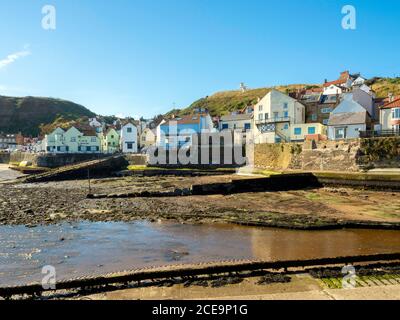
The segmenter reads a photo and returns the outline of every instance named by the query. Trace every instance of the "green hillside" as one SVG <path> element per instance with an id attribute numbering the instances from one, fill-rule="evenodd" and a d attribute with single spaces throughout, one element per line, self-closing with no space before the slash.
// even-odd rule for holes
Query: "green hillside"
<path id="1" fill-rule="evenodd" d="M 393 93 L 395 95 L 400 95 L 400 78 L 373 78 L 367 81 L 367 83 L 376 93 L 378 98 L 379 97 L 387 97 L 389 93 Z"/>
<path id="2" fill-rule="evenodd" d="M 68 101 L 59 99 L 35 97 L 25 97 L 21 98 L 0 96 L 0 132 L 12 133 L 16 133 L 20 132 L 24 135 L 30 135 L 35 136 L 39 134 L 41 126 L 52 123 L 56 121 L 70 121 L 79 119 L 83 117 L 93 117 L 96 115 L 86 108 L 78 104 Z"/>
<path id="3" fill-rule="evenodd" d="M 199 99 L 186 108 L 172 110 L 165 115 L 168 116 L 172 114 L 179 116 L 190 114 L 197 107 L 207 108 L 212 116 L 224 115 L 242 109 L 248 105 L 255 104 L 258 98 L 262 98 L 264 96 L 273 88 L 282 92 L 287 93 L 293 90 L 298 89 L 308 88 L 322 86 L 322 84 L 318 85 L 302 84 L 296 84 L 292 85 L 285 85 L 268 88 L 262 88 L 254 89 L 243 92 L 237 90 L 233 91 L 226 91 L 218 92 L 210 96 Z M 376 77 L 367 81 L 367 84 L 377 93 L 377 97 L 387 97 L 389 92 L 393 93 L 395 95 L 400 95 L 400 78 L 388 78 Z"/>
<path id="4" fill-rule="evenodd" d="M 210 96 L 197 100 L 188 107 L 180 110 L 178 109 L 172 110 L 166 115 L 174 114 L 180 116 L 190 114 L 193 109 L 200 107 L 207 108 L 212 116 L 223 115 L 242 109 L 248 105 L 255 104 L 259 98 L 263 97 L 273 88 L 282 92 L 287 93 L 292 90 L 308 87 L 314 87 L 314 85 L 300 84 L 295 84 L 293 85 L 279 86 L 267 88 L 261 88 L 248 90 L 244 92 L 238 90 L 218 92 Z"/>

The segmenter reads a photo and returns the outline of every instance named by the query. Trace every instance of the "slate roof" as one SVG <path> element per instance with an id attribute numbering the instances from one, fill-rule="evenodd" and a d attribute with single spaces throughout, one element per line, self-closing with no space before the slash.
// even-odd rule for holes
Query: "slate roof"
<path id="1" fill-rule="evenodd" d="M 358 124 L 362 124 L 366 123 L 368 119 L 367 112 L 365 111 L 363 112 L 351 113 L 347 113 L 331 114 L 329 120 L 328 125 L 332 126 L 335 125 L 345 125 Z"/>
<path id="2" fill-rule="evenodd" d="M 221 117 L 220 120 L 221 121 L 236 121 L 247 120 L 251 120 L 253 116 L 252 114 L 238 114 L 234 115 L 226 115 Z"/>
<path id="3" fill-rule="evenodd" d="M 353 98 L 352 94 L 345 95 L 343 100 L 331 113 L 329 119 L 328 125 L 341 125 L 360 124 L 367 123 L 369 115 L 366 109 L 356 102 L 351 99 Z"/>

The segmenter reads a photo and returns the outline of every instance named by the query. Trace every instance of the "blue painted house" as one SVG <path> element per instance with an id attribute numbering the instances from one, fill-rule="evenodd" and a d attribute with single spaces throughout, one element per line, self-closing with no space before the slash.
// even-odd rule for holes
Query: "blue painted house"
<path id="1" fill-rule="evenodd" d="M 173 118 L 166 121 L 161 124 L 157 133 L 157 146 L 169 149 L 175 149 L 184 146 L 191 146 L 193 135 L 197 134 L 198 135 L 204 132 L 214 132 L 214 127 L 212 119 L 206 110 L 196 110 L 193 114 L 180 117 Z"/>

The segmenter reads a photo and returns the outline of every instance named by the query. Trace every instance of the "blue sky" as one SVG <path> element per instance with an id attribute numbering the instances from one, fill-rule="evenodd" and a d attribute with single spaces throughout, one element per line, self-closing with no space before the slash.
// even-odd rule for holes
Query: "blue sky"
<path id="1" fill-rule="evenodd" d="M 175 103 L 176 107 L 185 107 L 197 99 L 221 90 L 238 89 L 240 81 L 252 88 L 291 83 L 320 83 L 326 78 L 332 80 L 337 78 L 339 72 L 348 69 L 352 72 L 362 72 L 366 77 L 400 75 L 398 32 L 400 28 L 400 1 L 392 0 L 383 1 L 285 0 L 276 1 L 260 0 L 77 0 L 0 0 L 0 95 L 19 95 L 48 96 L 68 99 L 84 105 L 97 113 L 105 115 L 118 114 L 149 117 L 170 110 Z M 47 31 L 41 28 L 42 7 L 47 4 L 54 5 L 57 11 L 57 27 L 55 31 Z M 357 30 L 343 30 L 341 8 L 347 4 L 353 5 L 357 11 Z"/>

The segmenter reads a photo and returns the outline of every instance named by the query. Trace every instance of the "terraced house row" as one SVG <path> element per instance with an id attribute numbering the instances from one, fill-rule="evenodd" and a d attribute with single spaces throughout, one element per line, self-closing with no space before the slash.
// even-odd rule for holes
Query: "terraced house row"
<path id="1" fill-rule="evenodd" d="M 126 153 L 138 153 L 138 138 L 137 127 L 131 122 L 124 123 L 120 128 L 111 126 L 103 130 L 102 126 L 82 125 L 73 126 L 67 129 L 57 128 L 52 132 L 44 137 L 44 138 L 41 142 L 41 150 L 48 153 L 98 153 L 113 154 L 122 151 Z"/>
<path id="2" fill-rule="evenodd" d="M 322 86 L 311 87 L 306 89 L 293 91 L 286 94 L 273 89 L 253 106 L 249 107 L 242 111 L 221 117 L 219 126 L 221 130 L 232 130 L 236 129 L 246 130 L 251 129 L 254 134 L 255 143 L 301 142 L 307 140 L 333 140 L 352 139 L 362 137 L 398 135 L 400 130 L 400 97 L 396 97 L 390 94 L 387 98 L 377 98 L 374 92 L 366 83 L 366 79 L 359 75 L 351 75 L 347 70 L 340 74 L 339 79 L 332 81 L 325 81 Z M 249 114 L 248 110 L 252 110 Z"/>
<path id="3" fill-rule="evenodd" d="M 90 119 L 87 125 L 64 129 L 58 128 L 43 138 L 38 149 L 50 153 L 102 153 L 111 154 L 119 152 L 128 153 L 145 152 L 147 148 L 154 145 L 163 148 L 178 148 L 190 146 L 193 140 L 193 135 L 199 135 L 204 132 L 214 133 L 219 131 L 252 132 L 255 144 L 269 143 L 293 142 L 353 139 L 363 137 L 400 135 L 400 96 L 389 95 L 385 98 L 377 98 L 375 92 L 367 85 L 368 81 L 359 74 L 352 74 L 344 70 L 337 80 L 329 81 L 325 80 L 323 84 L 283 93 L 272 88 L 264 97 L 259 97 L 257 103 L 227 115 L 212 117 L 206 108 L 195 108 L 191 114 L 179 117 L 172 115 L 155 123 L 151 120 L 119 120 L 112 125 L 106 125 L 96 118 Z M 248 88 L 241 86 L 242 91 Z"/>

